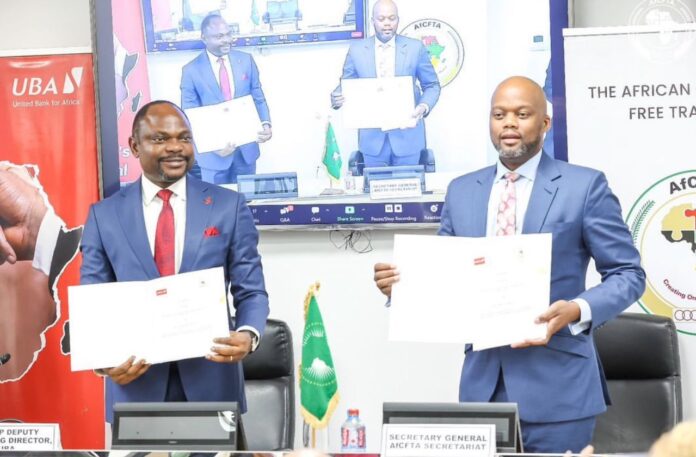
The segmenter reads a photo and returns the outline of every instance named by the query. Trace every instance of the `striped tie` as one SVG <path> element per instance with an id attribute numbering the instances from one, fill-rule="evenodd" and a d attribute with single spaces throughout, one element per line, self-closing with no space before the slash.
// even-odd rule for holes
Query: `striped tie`
<path id="1" fill-rule="evenodd" d="M 501 236 L 514 235 L 516 231 L 516 200 L 515 181 L 521 176 L 517 173 L 509 172 L 504 175 L 504 179 L 506 180 L 505 187 L 501 195 L 496 221 L 496 236 Z"/>

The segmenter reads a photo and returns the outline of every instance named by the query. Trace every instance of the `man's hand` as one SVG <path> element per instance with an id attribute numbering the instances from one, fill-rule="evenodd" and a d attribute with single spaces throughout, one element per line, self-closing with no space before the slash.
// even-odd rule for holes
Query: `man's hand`
<path id="1" fill-rule="evenodd" d="M 399 272 L 396 267 L 396 265 L 383 263 L 378 263 L 374 265 L 374 280 L 376 285 L 385 296 L 391 298 L 392 285 L 400 280 Z"/>
<path id="2" fill-rule="evenodd" d="M 523 348 L 533 346 L 543 346 L 547 344 L 552 336 L 560 330 L 570 324 L 579 320 L 581 315 L 580 308 L 578 304 L 572 301 L 559 300 L 555 302 L 541 315 L 535 319 L 535 323 L 539 324 L 543 323 L 547 323 L 547 333 L 545 338 L 541 339 L 528 340 L 518 343 L 512 344 L 511 347 L 516 348 Z"/>
<path id="3" fill-rule="evenodd" d="M 212 353 L 207 355 L 206 359 L 216 362 L 223 363 L 231 363 L 241 361 L 251 351 L 252 341 L 251 335 L 246 331 L 237 332 L 231 331 L 228 337 L 216 338 L 212 341 L 216 344 L 211 349 Z"/>
<path id="4" fill-rule="evenodd" d="M 272 130 L 270 125 L 268 124 L 263 124 L 263 128 L 262 130 L 258 132 L 258 136 L 257 143 L 263 143 L 271 139 L 272 135 Z"/>
<path id="5" fill-rule="evenodd" d="M 423 103 L 419 103 L 415 108 L 411 116 L 413 118 L 417 121 L 423 118 L 425 115 L 427 111 L 427 106 Z"/>
<path id="6" fill-rule="evenodd" d="M 331 95 L 331 104 L 333 109 L 339 109 L 344 104 L 345 98 L 342 94 L 341 92 L 332 92 Z"/>
<path id="7" fill-rule="evenodd" d="M 14 263 L 18 260 L 33 260 L 35 247 L 41 222 L 47 210 L 46 204 L 41 196 L 38 188 L 31 183 L 31 178 L 25 168 L 20 167 L 0 166 L 0 264 L 5 262 Z"/>
<path id="8" fill-rule="evenodd" d="M 147 364 L 144 360 L 135 361 L 135 356 L 131 356 L 126 362 L 116 367 L 102 369 L 101 371 L 108 376 L 115 383 L 121 385 L 126 385 L 137 379 L 145 373 L 151 365 Z"/>
<path id="9" fill-rule="evenodd" d="M 222 157 L 226 157 L 233 153 L 236 150 L 237 146 L 233 144 L 229 143 L 222 149 L 214 152 L 216 154 Z"/>

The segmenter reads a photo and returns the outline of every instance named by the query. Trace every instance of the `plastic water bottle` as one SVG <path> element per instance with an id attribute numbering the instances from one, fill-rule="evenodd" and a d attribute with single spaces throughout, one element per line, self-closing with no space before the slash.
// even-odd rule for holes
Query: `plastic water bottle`
<path id="1" fill-rule="evenodd" d="M 366 445 L 365 426 L 359 417 L 359 409 L 348 409 L 348 417 L 341 427 L 341 452 L 352 453 L 362 453 L 366 451 Z"/>
<path id="2" fill-rule="evenodd" d="M 355 183 L 355 178 L 352 173 L 352 171 L 348 168 L 347 168 L 344 174 L 344 184 L 346 193 L 354 193 L 356 188 Z"/>

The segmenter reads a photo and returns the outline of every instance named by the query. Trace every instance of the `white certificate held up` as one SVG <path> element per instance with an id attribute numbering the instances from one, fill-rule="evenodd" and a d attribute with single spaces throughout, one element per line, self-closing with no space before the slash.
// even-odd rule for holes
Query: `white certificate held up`
<path id="1" fill-rule="evenodd" d="M 149 281 L 119 282 L 69 287 L 71 367 L 72 371 L 113 367 L 122 364 L 131 356 L 136 356 L 136 360 L 143 359 L 148 363 L 158 363 L 204 356 L 208 354 L 215 338 L 229 335 L 229 326 L 223 267 L 168 276 Z"/>
<path id="2" fill-rule="evenodd" d="M 346 127 L 351 128 L 378 128 L 385 130 L 400 128 L 407 128 L 415 126 L 416 119 L 412 117 L 415 107 L 413 88 L 413 79 L 409 75 L 389 78 L 365 78 L 345 79 L 341 80 L 341 90 L 345 100 L 341 109 Z"/>
<path id="3" fill-rule="evenodd" d="M 258 132 L 263 130 L 253 98 L 249 95 L 223 102 L 218 104 L 186 109 L 185 112 L 191 124 L 196 146 L 199 153 L 205 153 L 219 150 L 224 148 L 228 145 L 238 146 L 256 141 L 258 137 Z"/>
<path id="4" fill-rule="evenodd" d="M 400 281 L 393 286 L 390 314 L 389 336 L 392 341 L 456 343 L 472 343 L 475 350 L 507 345 L 529 339 L 543 338 L 546 334 L 546 324 L 535 324 L 534 320 L 548 308 L 550 298 L 551 234 L 530 234 L 524 235 L 478 238 L 407 235 L 396 235 L 394 243 L 394 262 L 400 272 Z"/>

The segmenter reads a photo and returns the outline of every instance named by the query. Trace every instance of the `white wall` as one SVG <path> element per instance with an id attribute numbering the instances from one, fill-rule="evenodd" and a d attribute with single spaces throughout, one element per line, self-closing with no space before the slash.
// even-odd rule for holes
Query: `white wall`
<path id="1" fill-rule="evenodd" d="M 60 48 L 91 47 L 90 11 L 89 0 L 0 0 L 0 53 L 17 50 L 55 49 Z"/>

